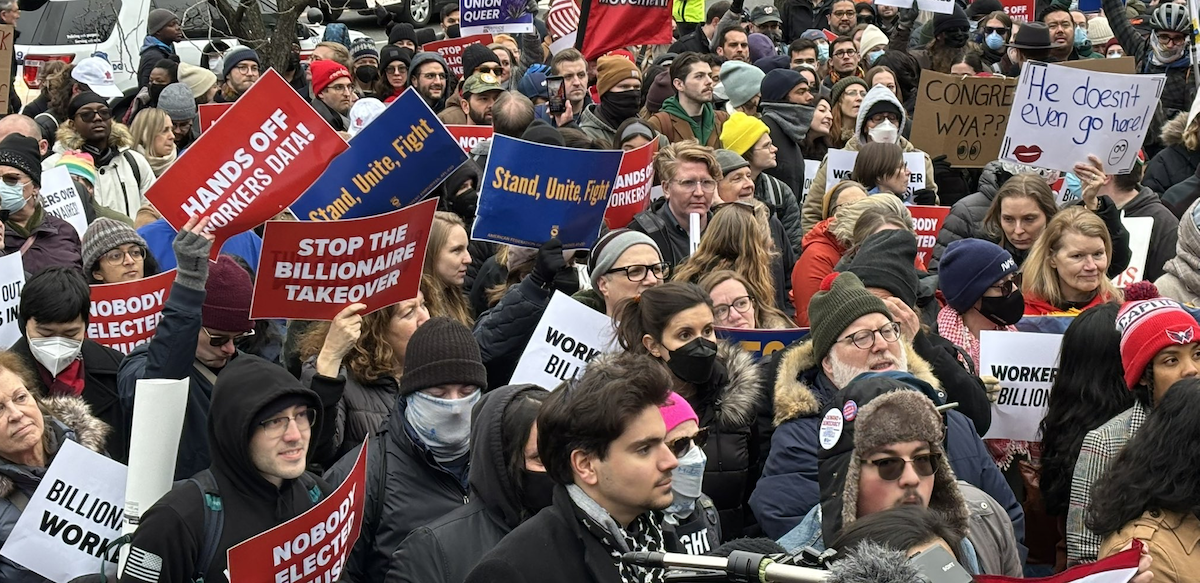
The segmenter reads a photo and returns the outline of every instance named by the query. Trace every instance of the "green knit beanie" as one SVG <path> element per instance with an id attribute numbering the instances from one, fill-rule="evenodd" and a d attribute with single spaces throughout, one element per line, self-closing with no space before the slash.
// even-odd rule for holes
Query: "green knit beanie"
<path id="1" fill-rule="evenodd" d="M 819 290 L 812 297 L 809 304 L 810 334 L 813 344 L 814 355 L 818 360 L 823 359 L 848 326 L 860 317 L 874 313 L 880 313 L 892 319 L 890 312 L 883 300 L 870 293 L 855 274 L 848 272 L 834 272 L 827 276 L 821 283 Z"/>

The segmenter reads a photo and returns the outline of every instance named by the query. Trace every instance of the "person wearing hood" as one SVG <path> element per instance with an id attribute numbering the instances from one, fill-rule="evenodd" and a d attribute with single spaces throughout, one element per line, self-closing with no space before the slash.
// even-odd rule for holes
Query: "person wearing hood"
<path id="1" fill-rule="evenodd" d="M 762 79 L 760 102 L 761 118 L 767 127 L 771 141 L 777 150 L 777 159 L 784 162 L 764 170 L 767 174 L 783 182 L 799 198 L 806 194 L 803 188 L 804 182 L 804 143 L 816 109 L 808 105 L 812 96 L 807 79 L 797 71 L 785 68 L 771 71 Z"/>
<path id="2" fill-rule="evenodd" d="M 1188 208 L 1179 221 L 1176 250 L 1176 255 L 1164 265 L 1163 275 L 1154 282 L 1162 295 L 1187 304 L 1200 305 L 1200 225 L 1200 201 L 1196 201 Z"/>
<path id="3" fill-rule="evenodd" d="M 445 109 L 447 97 L 447 89 L 454 81 L 453 75 L 442 57 L 437 52 L 419 52 L 413 56 L 409 70 L 409 83 L 433 111 L 440 112 Z"/>
<path id="4" fill-rule="evenodd" d="M 901 10 L 899 25 L 895 33 L 891 35 L 888 48 L 909 53 L 917 60 L 922 70 L 932 70 L 946 74 L 950 73 L 951 66 L 965 54 L 970 36 L 970 22 L 963 8 L 956 4 L 952 13 L 939 13 L 934 15 L 931 28 L 932 40 L 921 43 L 922 47 L 910 49 L 909 45 L 918 11 L 914 8 Z"/>
<path id="5" fill-rule="evenodd" d="M 472 442 L 478 445 L 471 450 L 470 486 L 473 497 L 470 503 L 412 531 L 392 555 L 386 583 L 461 583 L 484 555 L 497 545 L 508 533 L 552 503 L 553 483 L 547 474 L 538 454 L 538 430 L 536 421 L 542 402 L 551 394 L 540 386 L 524 384 L 502 387 L 486 393 L 474 407 L 471 422 Z"/>
<path id="6" fill-rule="evenodd" d="M 246 46 L 237 46 L 224 55 L 221 78 L 224 83 L 223 89 L 216 95 L 214 101 L 221 103 L 234 103 L 251 88 L 250 87 L 260 78 L 260 57 L 256 51 Z"/>
<path id="7" fill-rule="evenodd" d="M 354 581 L 383 581 L 396 550 L 412 531 L 470 503 L 471 411 L 488 385 L 477 343 L 466 326 L 450 318 L 437 316 L 422 324 L 409 338 L 398 396 L 391 415 L 368 440 L 367 484 L 362 532 L 349 557 L 342 576 Z M 358 453 L 351 451 L 326 472 L 324 477 L 332 483 L 341 483 L 353 468 Z"/>
<path id="8" fill-rule="evenodd" d="M 349 127 L 348 115 L 353 104 L 355 94 L 352 75 L 344 66 L 334 60 L 320 60 L 312 63 L 310 67 L 314 97 L 311 104 L 320 116 L 337 132 L 346 132 Z"/>
<path id="9" fill-rule="evenodd" d="M 1149 38 L 1132 25 L 1121 0 L 1104 0 L 1102 6 L 1113 33 L 1126 55 L 1134 57 L 1137 64 L 1137 72 L 1147 74 L 1166 74 L 1166 79 L 1161 98 L 1162 120 L 1170 119 L 1179 113 L 1188 111 L 1197 94 L 1191 61 L 1189 40 L 1193 35 L 1192 22 L 1187 6 L 1174 3 L 1160 3 L 1149 16 L 1150 30 Z M 1150 136 L 1159 133 L 1152 126 Z"/>
<path id="10" fill-rule="evenodd" d="M 82 271 L 81 244 L 74 228 L 67 222 L 45 211 L 39 197 L 42 174 L 37 140 L 18 133 L 12 133 L 0 140 L 0 171 L 4 176 L 4 182 L 0 184 L 0 208 L 7 217 L 3 224 L 4 254 L 20 253 L 23 270 L 30 275 L 50 266 L 66 266 Z"/>
<path id="11" fill-rule="evenodd" d="M 150 85 L 151 72 L 159 61 L 176 55 L 175 43 L 185 40 L 179 17 L 169 10 L 160 7 L 150 11 L 146 23 L 146 36 L 140 51 L 140 57 L 137 72 L 137 81 L 140 88 Z"/>
<path id="12" fill-rule="evenodd" d="M 845 145 L 844 150 L 857 152 L 863 144 L 874 142 L 895 143 L 902 147 L 905 153 L 920 152 L 924 158 L 927 195 L 932 195 L 932 200 L 909 202 L 916 204 L 937 204 L 937 184 L 931 180 L 935 173 L 933 163 L 929 155 L 915 147 L 911 142 L 900 135 L 900 130 L 907 121 L 907 115 L 902 105 L 891 90 L 882 86 L 875 86 L 868 91 L 859 108 L 854 134 Z M 821 208 L 826 187 L 828 158 L 824 158 L 817 170 L 802 208 L 802 231 L 806 233 L 821 220 Z"/>
<path id="13" fill-rule="evenodd" d="M 662 134 L 672 143 L 688 140 L 694 140 L 703 146 L 714 148 L 720 147 L 720 136 L 723 124 L 729 117 L 726 112 L 713 110 L 713 84 L 711 66 L 698 55 L 685 53 L 674 60 L 668 72 L 676 94 L 663 102 L 661 110 L 647 118 L 647 124 L 656 132 Z"/>
<path id="14" fill-rule="evenodd" d="M 1159 137 L 1163 148 L 1148 161 L 1142 185 L 1164 197 L 1166 203 L 1165 193 L 1174 186 L 1194 176 L 1200 164 L 1200 122 L 1196 121 L 1197 116 L 1187 112 L 1181 112 L 1164 124 Z"/>
<path id="15" fill-rule="evenodd" d="M 81 150 L 92 156 L 99 175 L 94 190 L 94 197 L 97 203 L 133 219 L 142 206 L 149 204 L 145 194 L 156 180 L 153 168 L 143 155 L 131 149 L 134 143 L 128 127 L 114 121 L 106 99 L 94 93 L 82 92 L 72 98 L 67 110 L 68 120 L 59 127 L 54 153 L 42 162 L 42 168 L 51 168 L 66 150 Z"/>
<path id="16" fill-rule="evenodd" d="M 711 498 L 702 492 L 703 479 L 707 461 L 707 456 L 703 449 L 708 437 L 708 429 L 699 427 L 699 418 L 688 401 L 677 393 L 671 392 L 665 404 L 659 407 L 666 430 L 666 444 L 676 457 L 678 465 L 672 472 L 672 490 L 674 497 L 671 505 L 664 510 L 664 546 L 667 551 L 696 555 L 709 554 L 721 544 L 722 538 L 718 512 Z"/>
<path id="17" fill-rule="evenodd" d="M 783 225 L 794 257 L 802 252 L 800 225 L 800 209 L 794 193 L 786 183 L 763 171 L 778 166 L 775 149 L 767 125 L 761 120 L 741 112 L 735 112 L 723 126 L 721 140 L 727 149 L 741 156 L 749 163 L 755 198 L 767 204 Z M 792 265 L 785 265 L 786 273 L 790 274 Z"/>
<path id="18" fill-rule="evenodd" d="M 826 541 L 833 541 L 842 530 L 860 518 L 904 504 L 920 505 L 936 512 L 962 541 L 957 553 L 969 573 L 1022 577 L 1021 546 L 1013 522 L 999 510 L 999 502 L 983 491 L 958 478 L 947 458 L 954 456 L 946 443 L 953 443 L 936 405 L 941 401 L 928 385 L 909 375 L 862 374 L 836 394 L 824 413 L 825 426 L 820 435 L 819 469 L 820 503 L 813 506 L 801 522 L 778 541 L 789 553 L 808 546 L 824 551 Z"/>
<path id="19" fill-rule="evenodd" d="M 630 118 L 636 117 L 641 106 L 640 102 L 642 83 L 640 71 L 629 59 L 619 55 L 608 55 L 599 58 L 597 66 L 597 81 L 596 85 L 600 99 L 599 104 L 591 104 L 586 106 L 579 120 L 579 128 L 590 137 L 610 145 L 616 141 L 616 128 Z"/>
<path id="20" fill-rule="evenodd" d="M 316 449 L 328 404 L 313 390 L 305 388 L 283 368 L 252 355 L 242 355 L 225 369 L 213 388 L 211 414 L 207 419 L 207 441 L 212 454 L 211 464 L 192 478 L 177 484 L 144 513 L 130 543 L 130 556 L 119 582 L 126 583 L 157 581 L 176 583 L 203 579 L 206 573 L 212 581 L 228 569 L 226 550 L 304 513 L 334 491 L 334 485 L 305 470 Z M 220 515 L 219 540 L 206 540 L 208 514 L 215 510 Z M 343 379 L 325 379 L 333 386 Z"/>

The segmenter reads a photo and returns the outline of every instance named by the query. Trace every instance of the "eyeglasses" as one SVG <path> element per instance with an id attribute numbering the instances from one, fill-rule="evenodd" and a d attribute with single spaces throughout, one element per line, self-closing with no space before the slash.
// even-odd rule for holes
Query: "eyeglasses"
<path id="1" fill-rule="evenodd" d="M 108 121 L 112 119 L 112 111 L 106 108 L 102 108 L 104 109 L 80 111 L 76 115 L 84 122 L 89 123 L 93 122 L 98 118 L 102 121 Z"/>
<path id="2" fill-rule="evenodd" d="M 1169 33 L 1158 33 L 1156 36 L 1160 45 L 1181 45 L 1186 43 L 1187 38 L 1183 35 L 1173 35 Z"/>
<path id="3" fill-rule="evenodd" d="M 833 52 L 833 56 L 840 58 L 852 57 L 858 54 L 858 51 L 854 49 L 844 49 Z"/>
<path id="4" fill-rule="evenodd" d="M 443 73 L 432 72 L 428 73 L 421 74 L 421 78 L 428 80 L 444 80 L 448 77 Z"/>
<path id="5" fill-rule="evenodd" d="M 693 179 L 687 179 L 689 180 L 673 181 L 677 184 L 690 192 L 695 190 L 699 186 L 703 192 L 708 193 L 715 191 L 717 185 L 717 181 L 710 179 L 699 180 Z"/>
<path id="6" fill-rule="evenodd" d="M 215 336 L 204 327 L 202 329 L 207 337 L 208 336 L 210 345 L 214 347 L 221 347 L 230 342 L 235 342 L 242 339 L 250 337 L 255 335 L 254 329 L 241 334 L 232 336 L 222 335 L 217 335 Z"/>
<path id="7" fill-rule="evenodd" d="M 854 98 L 855 97 L 865 97 L 867 92 L 865 90 L 855 89 L 848 89 L 843 91 L 843 96 Z"/>
<path id="8" fill-rule="evenodd" d="M 267 436 L 273 438 L 278 438 L 283 436 L 286 432 L 291 422 L 295 421 L 298 431 L 305 432 L 310 430 L 315 421 L 317 414 L 316 410 L 312 409 L 306 409 L 292 416 L 284 416 L 268 419 L 259 424 L 262 429 Z"/>
<path id="9" fill-rule="evenodd" d="M 845 11 L 837 11 L 831 14 L 836 18 L 856 18 L 856 12 L 851 10 Z"/>
<path id="10" fill-rule="evenodd" d="M 649 273 L 653 273 L 657 280 L 663 280 L 669 275 L 670 267 L 668 263 L 656 263 L 658 264 L 640 265 L 631 265 L 619 268 L 610 269 L 604 275 L 620 272 L 624 272 L 628 280 L 635 283 L 643 281 Z"/>
<path id="11" fill-rule="evenodd" d="M 894 481 L 899 479 L 907 465 L 911 463 L 915 472 L 921 477 L 928 477 L 934 475 L 941 459 L 941 454 L 930 453 L 915 456 L 911 459 L 892 457 L 866 461 L 863 463 L 875 466 L 880 478 L 886 481 Z"/>
<path id="12" fill-rule="evenodd" d="M 755 304 L 755 299 L 748 295 L 736 298 L 729 304 L 718 304 L 713 307 L 714 317 L 720 321 L 726 321 L 730 315 L 731 309 L 744 316 L 752 310 Z"/>
<path id="13" fill-rule="evenodd" d="M 899 124 L 899 116 L 893 112 L 879 112 L 881 113 L 876 113 L 870 116 L 869 121 L 876 124 L 884 123 L 884 121 L 889 121 L 894 124 Z"/>
<path id="14" fill-rule="evenodd" d="M 127 251 L 119 249 L 114 249 L 102 255 L 102 259 L 106 264 L 113 265 L 120 265 L 127 254 L 134 262 L 144 260 L 145 252 L 139 245 Z"/>
<path id="15" fill-rule="evenodd" d="M 331 85 L 325 88 L 334 92 L 343 93 L 348 93 L 352 92 L 353 88 L 352 84 L 347 83 L 345 84 Z"/>
<path id="16" fill-rule="evenodd" d="M 703 448 L 707 441 L 709 433 L 709 429 L 706 427 L 699 429 L 698 433 L 693 436 L 685 436 L 666 443 L 667 446 L 677 459 L 682 457 L 688 453 L 693 447 Z"/>
<path id="17" fill-rule="evenodd" d="M 236 66 L 234 69 L 240 73 L 246 75 L 259 73 L 259 66 L 251 63 L 244 63 Z"/>
<path id="18" fill-rule="evenodd" d="M 390 65 L 386 68 L 385 73 L 388 74 L 403 74 L 407 72 L 407 67 L 401 64 L 399 65 Z"/>
<path id="19" fill-rule="evenodd" d="M 892 343 L 897 341 L 900 336 L 900 324 L 893 322 L 875 330 L 861 330 L 838 340 L 838 342 L 849 340 L 856 347 L 863 350 L 869 349 L 874 343 L 874 337 L 877 332 L 886 342 Z"/>
<path id="20" fill-rule="evenodd" d="M 31 182 L 31 180 L 25 180 L 25 176 L 18 174 L 4 174 L 1 178 L 5 185 L 14 186 L 22 186 L 22 187 Z"/>
<path id="21" fill-rule="evenodd" d="M 502 75 L 504 68 L 500 66 L 490 67 L 480 66 L 475 69 L 475 72 L 482 74 L 492 74 L 498 76 Z"/>
<path id="22" fill-rule="evenodd" d="M 1013 292 L 1021 287 L 1023 278 L 1023 273 L 1018 272 L 1010 279 L 992 285 L 989 289 L 993 289 L 1002 292 L 1002 297 L 1009 297 Z"/>

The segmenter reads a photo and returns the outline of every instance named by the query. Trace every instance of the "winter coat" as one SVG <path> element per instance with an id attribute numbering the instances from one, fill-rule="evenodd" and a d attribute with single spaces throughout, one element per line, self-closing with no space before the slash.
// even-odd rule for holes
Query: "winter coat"
<path id="1" fill-rule="evenodd" d="M 97 204 L 134 218 L 141 207 L 150 204 L 145 195 L 156 179 L 153 169 L 143 155 L 132 150 L 133 139 L 127 127 L 114 121 L 111 126 L 108 148 L 114 148 L 119 152 L 104 166 L 97 165 L 97 182 L 94 189 L 94 199 Z M 44 170 L 51 169 L 66 150 L 80 150 L 84 145 L 83 137 L 68 124 L 62 124 L 58 129 L 54 151 L 42 164 Z"/>
<path id="2" fill-rule="evenodd" d="M 464 125 L 469 124 L 467 114 L 462 111 L 461 104 L 461 98 L 458 94 L 454 94 L 447 100 L 446 107 L 436 115 L 444 124 L 453 125 Z"/>
<path id="3" fill-rule="evenodd" d="M 754 197 L 770 206 L 783 225 L 787 236 L 787 242 L 794 254 L 799 254 L 803 248 L 802 242 L 800 208 L 793 190 L 782 180 L 763 172 L 755 180 Z M 803 169 L 803 160 L 798 164 Z"/>
<path id="4" fill-rule="evenodd" d="M 692 32 L 681 37 L 669 46 L 668 52 L 679 54 L 686 52 L 695 52 L 702 55 L 711 52 L 710 47 L 710 42 L 704 34 L 703 29 L 703 25 L 696 27 Z"/>
<path id="5" fill-rule="evenodd" d="M 129 443 L 128 427 L 129 421 L 119 401 L 117 375 L 120 364 L 125 355 L 85 338 L 81 351 L 84 375 L 84 388 L 81 396 L 94 416 L 110 428 L 105 450 L 109 457 L 121 463 L 127 463 Z M 29 369 L 35 372 L 39 394 L 48 396 L 49 390 L 43 381 L 42 372 L 46 370 L 32 355 L 27 337 L 22 336 L 9 350 L 22 358 Z"/>
<path id="6" fill-rule="evenodd" d="M 399 393 L 399 387 L 396 379 L 389 377 L 382 377 L 372 381 L 360 382 L 343 365 L 339 370 L 339 377 L 345 378 L 344 391 L 341 399 L 337 404 L 337 410 L 334 435 L 335 451 L 334 455 L 338 460 L 353 451 L 357 451 L 362 442 L 370 438 L 389 416 Z M 311 360 L 302 366 L 301 382 L 306 386 L 311 386 L 316 375 L 315 361 Z"/>
<path id="7" fill-rule="evenodd" d="M 773 145 L 778 149 L 776 154 L 777 164 L 764 172 L 780 180 L 788 186 L 796 199 L 797 207 L 806 193 L 804 188 L 805 172 L 803 144 L 809 129 L 814 111 L 813 107 L 787 103 L 761 103 L 760 108 L 762 121 L 767 125 Z M 799 236 L 799 223 L 795 228 Z"/>
<path id="8" fill-rule="evenodd" d="M 389 419 L 368 442 L 368 461 L 364 515 L 360 537 L 352 549 L 342 576 L 342 581 L 357 583 L 381 581 L 386 575 L 394 553 L 401 543 L 414 530 L 470 503 L 470 496 L 464 473 L 462 479 L 445 465 L 434 460 L 427 447 L 418 439 L 405 418 L 406 398 L 398 398 Z M 325 479 L 331 483 L 341 483 L 349 474 L 356 460 L 356 453 L 352 452 L 339 461 L 325 473 Z"/>
<path id="9" fill-rule="evenodd" d="M 784 41 L 789 42 L 799 38 L 807 29 L 825 29 L 829 27 L 828 18 L 832 9 L 833 1 L 821 0 L 815 2 L 811 0 L 784 0 L 780 9 L 780 17 L 782 21 L 782 33 Z"/>
<path id="10" fill-rule="evenodd" d="M 1158 194 L 1144 185 L 1139 194 L 1120 209 L 1125 217 L 1150 217 L 1154 220 L 1143 272 L 1143 278 L 1148 281 L 1155 281 L 1164 274 L 1164 265 L 1176 255 L 1179 220 L 1163 204 Z"/>
<path id="11" fill-rule="evenodd" d="M 791 300 L 792 290 L 791 274 L 797 261 L 797 254 L 787 240 L 788 234 L 780 219 L 773 215 L 769 220 L 769 226 L 773 243 L 777 252 L 771 258 L 771 269 L 775 292 L 775 306 L 790 318 L 794 320 L 794 308 Z"/>
<path id="12" fill-rule="evenodd" d="M 322 119 L 331 126 L 334 130 L 342 132 L 348 131 L 348 125 L 344 116 L 334 111 L 318 97 L 312 99 L 310 104 Z"/>
<path id="13" fill-rule="evenodd" d="M 798 326 L 805 327 L 809 326 L 808 307 L 812 296 L 818 291 L 821 281 L 832 272 L 846 250 L 843 246 L 829 230 L 835 218 L 831 217 L 821 221 L 803 237 L 803 251 L 791 274 L 795 320 Z"/>
<path id="14" fill-rule="evenodd" d="M 468 298 L 474 313 L 481 315 L 492 307 L 489 303 L 489 290 L 498 285 L 507 283 L 508 270 L 506 266 L 497 261 L 497 256 L 493 255 L 484 261 L 468 293 Z"/>
<path id="15" fill-rule="evenodd" d="M 662 134 L 672 143 L 687 140 L 693 140 L 700 141 L 693 127 L 694 120 L 682 109 L 677 96 L 672 96 L 664 100 L 661 111 L 651 115 L 645 120 L 647 125 L 658 134 Z M 724 123 L 730 115 L 724 111 L 714 111 L 712 103 L 707 103 L 702 106 L 701 121 L 699 127 L 708 129 L 706 139 L 700 144 L 712 148 L 721 148 L 720 136 Z"/>
<path id="16" fill-rule="evenodd" d="M 821 371 L 819 358 L 814 355 L 811 340 L 802 340 L 774 356 L 767 371 L 768 380 L 773 383 L 775 430 L 768 459 L 749 503 L 767 536 L 778 539 L 796 526 L 820 499 L 818 483 L 818 431 L 821 417 L 833 399 L 836 389 Z M 958 411 L 950 411 L 945 415 L 946 429 L 945 448 L 949 463 L 956 476 L 985 491 L 1003 506 L 1012 522 L 1018 543 L 1024 540 L 1024 512 L 981 440 L 972 422 Z M 934 374 L 932 366 L 906 344 L 908 372 L 945 394 L 942 384 Z"/>
<path id="17" fill-rule="evenodd" d="M 1184 112 L 1176 116 L 1164 124 L 1161 134 L 1161 138 L 1164 148 L 1150 160 L 1146 167 L 1142 185 L 1161 195 L 1171 187 L 1194 175 L 1200 163 L 1200 150 L 1189 150 L 1183 142 L 1183 135 L 1186 129 L 1188 113 Z"/>
<path id="18" fill-rule="evenodd" d="M 1008 177 L 1001 167 L 1000 160 L 990 162 L 982 169 L 979 180 L 979 191 L 965 197 L 954 203 L 938 234 L 928 269 L 931 273 L 936 272 L 942 255 L 949 244 L 957 240 L 972 238 L 992 240 L 985 232 L 983 222 L 995 196 L 1001 186 L 1000 181 L 1002 176 Z"/>
<path id="19" fill-rule="evenodd" d="M 392 556 L 386 583 L 462 583 L 472 568 L 512 530 L 532 515 L 524 508 L 518 483 L 510 473 L 509 461 L 504 454 L 502 429 L 505 409 L 525 391 L 542 391 L 534 385 L 516 385 L 498 388 L 486 394 L 476 406 L 472 426 L 472 443 L 479 445 L 471 449 L 471 488 L 474 498 L 470 503 L 454 510 L 436 520 L 414 530 L 400 545 Z"/>
<path id="20" fill-rule="evenodd" d="M 632 230 L 644 233 L 654 240 L 659 249 L 663 259 L 673 270 L 690 256 L 690 243 L 688 230 L 682 226 L 671 212 L 666 197 L 651 202 L 650 208 L 635 215 L 627 227 Z"/>
<path id="21" fill-rule="evenodd" d="M 151 74 L 157 62 L 163 59 L 169 58 L 174 52 L 174 48 L 151 36 L 147 36 L 140 50 L 140 55 L 137 73 L 137 79 L 139 87 L 145 87 L 149 85 Z"/>
<path id="22" fill-rule="evenodd" d="M 538 287 L 528 276 L 516 285 L 509 288 L 496 306 L 481 315 L 475 323 L 473 333 L 480 346 L 482 361 L 488 372 L 488 387 L 496 387 L 507 385 L 553 293 L 553 288 Z"/>
<path id="23" fill-rule="evenodd" d="M 607 147 L 611 148 L 615 146 L 616 136 L 616 130 L 598 114 L 598 104 L 593 104 L 585 107 L 578 123 L 579 129 L 585 133 L 591 139 L 600 141 Z"/>
<path id="24" fill-rule="evenodd" d="M 1135 402 L 1133 406 L 1111 419 L 1103 425 L 1086 433 L 1082 443 L 1072 478 L 1066 526 L 1066 550 L 1068 565 L 1096 561 L 1102 541 L 1101 537 L 1086 526 L 1086 517 L 1095 485 L 1115 461 L 1123 448 L 1136 434 L 1145 422 L 1149 412 L 1140 402 Z"/>
<path id="25" fill-rule="evenodd" d="M 1176 255 L 1164 265 L 1164 274 L 1154 282 L 1162 296 L 1172 298 L 1182 303 L 1200 305 L 1200 232 L 1189 211 L 1180 223 L 1177 235 Z"/>
<path id="26" fill-rule="evenodd" d="M 1153 54 L 1149 38 L 1140 33 L 1131 23 L 1125 11 L 1126 5 L 1120 0 L 1102 0 L 1101 6 L 1115 37 L 1124 49 L 1126 55 L 1133 56 L 1137 64 L 1137 73 L 1166 74 L 1166 81 L 1163 86 L 1160 107 L 1165 120 L 1172 118 L 1180 112 L 1188 111 L 1196 95 L 1196 86 L 1189 55 L 1190 51 L 1186 48 L 1181 58 L 1174 62 L 1163 66 L 1153 64 L 1150 59 Z M 1152 124 L 1150 132 L 1151 137 L 1159 134 Z"/>
<path id="27" fill-rule="evenodd" d="M 697 555 L 706 555 L 721 545 L 723 538 L 719 517 L 719 513 L 710 497 L 702 493 L 695 501 L 693 511 L 677 525 L 673 525 L 663 520 L 664 546 L 669 552 Z"/>
<path id="28" fill-rule="evenodd" d="M 64 220 L 47 213 L 40 206 L 35 209 L 26 226 L 35 225 L 27 235 L 23 236 L 11 219 L 4 224 L 4 254 L 20 253 L 24 271 L 29 274 L 35 274 L 46 267 L 59 266 L 72 267 L 82 272 L 81 245 L 80 239 L 74 227 Z M 23 249 L 27 243 L 29 248 Z"/>
<path id="29" fill-rule="evenodd" d="M 86 402 L 82 399 L 74 397 L 52 397 L 42 399 L 44 430 L 49 438 L 44 440 L 46 468 L 38 468 L 15 463 L 0 457 L 0 547 L 7 541 L 24 508 L 24 503 L 17 504 L 18 497 L 24 502 L 33 496 L 49 466 L 65 441 L 74 441 L 92 451 L 103 454 L 110 427 L 92 415 Z M 0 581 L 7 583 L 50 583 L 46 579 L 22 567 L 4 556 L 0 556 Z"/>
<path id="30" fill-rule="evenodd" d="M 1105 295 L 1098 294 L 1092 300 L 1082 307 L 1075 309 L 1062 309 L 1050 303 L 1045 299 L 1030 293 L 1024 294 L 1025 306 L 1024 316 L 1067 315 L 1077 315 L 1088 309 L 1098 306 L 1110 300 Z"/>
<path id="31" fill-rule="evenodd" d="M 1105 538 L 1101 546 L 1098 558 L 1102 559 L 1120 552 L 1124 546 L 1136 538 L 1146 544 L 1148 553 L 1152 560 L 1149 571 L 1154 573 L 1154 581 L 1158 583 L 1171 583 L 1193 580 L 1200 568 L 1200 519 L 1193 513 L 1185 514 L 1166 510 L 1149 510 L 1114 533 Z"/>

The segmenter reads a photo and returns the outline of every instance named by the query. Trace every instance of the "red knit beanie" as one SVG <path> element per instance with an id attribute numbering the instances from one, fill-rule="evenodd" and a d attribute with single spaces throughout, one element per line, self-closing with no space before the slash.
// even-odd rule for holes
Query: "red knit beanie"
<path id="1" fill-rule="evenodd" d="M 1180 304 L 1172 299 L 1160 297 L 1125 303 L 1118 312 L 1116 324 L 1121 333 L 1120 350 L 1127 386 L 1131 389 L 1140 382 L 1147 367 L 1156 354 L 1165 348 L 1174 345 L 1184 345 L 1200 341 L 1200 327 L 1194 317 L 1182 308 Z"/>
<path id="2" fill-rule="evenodd" d="M 341 64 L 331 60 L 314 61 L 310 65 L 310 71 L 312 80 L 313 96 L 318 95 L 334 81 L 341 78 L 350 78 L 350 72 Z"/>
<path id="3" fill-rule="evenodd" d="M 210 264 L 208 279 L 206 285 L 206 297 L 202 307 L 202 325 L 211 330 L 226 332 L 249 332 L 255 325 L 249 318 L 253 287 L 249 273 L 227 255 L 221 255 L 215 263 Z"/>

